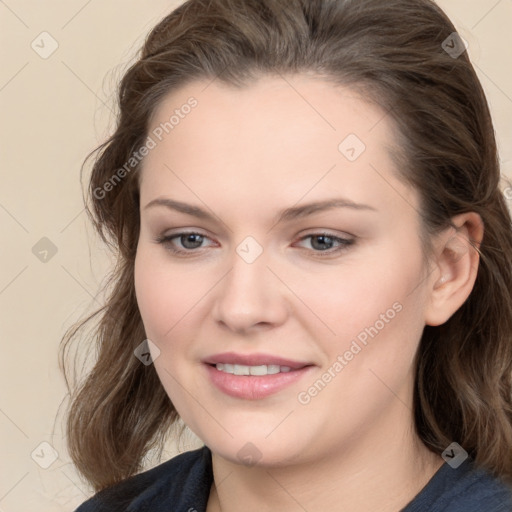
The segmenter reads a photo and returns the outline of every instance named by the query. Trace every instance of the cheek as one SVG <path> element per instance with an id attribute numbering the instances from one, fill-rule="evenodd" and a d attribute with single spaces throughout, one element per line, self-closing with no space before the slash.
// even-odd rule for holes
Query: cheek
<path id="1" fill-rule="evenodd" d="M 194 380 L 190 381 L 190 369 L 182 362 L 193 357 L 190 351 L 193 344 L 189 342 L 197 325 L 194 315 L 197 310 L 199 297 L 198 280 L 188 273 L 172 267 L 166 259 L 142 247 L 137 253 L 134 271 L 136 297 L 147 337 L 158 346 L 159 355 L 154 361 L 154 367 L 163 386 L 173 405 L 182 419 L 189 426 L 195 425 L 195 417 L 199 414 L 190 403 L 190 395 L 185 391 L 194 387 Z"/>
<path id="2" fill-rule="evenodd" d="M 379 251 L 379 257 L 367 262 L 366 271 L 347 272 L 340 284 L 332 283 L 329 294 L 324 293 L 322 299 L 311 303 L 318 315 L 335 332 L 316 339 L 322 340 L 328 368 L 337 362 L 341 362 L 332 372 L 343 377 L 335 379 L 338 384 L 333 386 L 343 395 L 347 393 L 359 398 L 372 394 L 387 393 L 386 389 L 372 372 L 376 373 L 393 389 L 399 388 L 402 381 L 410 371 L 424 325 L 422 314 L 424 303 L 423 288 L 417 285 L 421 282 L 422 255 L 413 251 L 403 258 L 398 258 L 396 251 Z"/>
<path id="3" fill-rule="evenodd" d="M 185 286 L 180 280 L 179 273 L 171 273 L 161 258 L 157 257 L 148 250 L 142 249 L 137 252 L 134 269 L 135 291 L 138 305 L 148 337 L 159 341 L 172 327 L 184 313 L 184 306 L 187 302 L 187 296 L 190 292 L 190 287 Z"/>
<path id="4" fill-rule="evenodd" d="M 316 325 L 318 334 L 336 348 L 342 348 L 346 340 L 351 340 L 359 335 L 362 340 L 369 336 L 368 330 L 374 332 L 373 326 L 379 331 L 389 330 L 390 325 L 398 323 L 406 316 L 404 312 L 406 304 L 417 300 L 417 292 L 410 293 L 420 280 L 420 261 L 416 254 L 410 254 L 405 262 L 394 251 L 381 249 L 376 254 L 350 265 L 341 265 L 336 269 L 328 268 L 324 275 L 304 276 L 300 279 L 296 278 L 293 284 L 294 291 L 307 307 L 297 303 L 303 313 L 301 316 L 311 329 Z"/>
<path id="5" fill-rule="evenodd" d="M 156 343 L 163 353 L 172 350 L 179 350 L 180 345 L 189 346 L 191 337 L 195 337 L 193 333 L 199 328 L 205 313 L 204 309 L 207 303 L 205 299 L 208 293 L 215 284 L 215 279 L 210 271 L 201 272 L 196 269 L 170 262 L 166 255 L 160 253 L 153 248 L 142 247 L 138 252 L 135 260 L 134 275 L 136 298 L 146 332 L 147 337 Z"/>
<path id="6" fill-rule="evenodd" d="M 135 261 L 134 274 L 134 278 L 136 298 L 138 306 L 147 334 L 150 339 L 154 335 L 154 331 L 158 324 L 158 320 L 163 318 L 162 314 L 164 306 L 164 294 L 165 286 L 156 279 L 156 270 L 144 253 L 138 250 Z"/>
<path id="7" fill-rule="evenodd" d="M 403 264 L 396 264 L 387 268 L 387 275 L 375 274 L 375 286 L 365 286 L 363 294 L 359 296 L 360 303 L 346 304 L 349 319 L 346 332 L 339 321 L 337 325 L 343 337 L 343 343 L 336 346 L 338 350 L 335 356 L 342 354 L 347 390 L 356 400 L 373 395 L 375 403 L 394 395 L 389 390 L 400 390 L 408 380 L 413 370 L 414 359 L 424 326 L 422 311 L 425 299 L 422 287 L 418 285 L 421 273 L 421 261 L 413 259 Z"/>

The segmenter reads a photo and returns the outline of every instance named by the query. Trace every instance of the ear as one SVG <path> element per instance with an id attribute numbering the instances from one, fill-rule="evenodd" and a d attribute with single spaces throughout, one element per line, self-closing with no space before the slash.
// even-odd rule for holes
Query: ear
<path id="1" fill-rule="evenodd" d="M 428 279 L 428 296 L 425 311 L 425 324 L 433 326 L 441 325 L 446 322 L 464 303 L 472 291 L 477 275 L 480 258 L 479 249 L 484 234 L 484 225 L 480 215 L 474 212 L 468 212 L 452 218 L 453 227 L 449 228 L 436 237 L 435 247 L 434 264 Z"/>

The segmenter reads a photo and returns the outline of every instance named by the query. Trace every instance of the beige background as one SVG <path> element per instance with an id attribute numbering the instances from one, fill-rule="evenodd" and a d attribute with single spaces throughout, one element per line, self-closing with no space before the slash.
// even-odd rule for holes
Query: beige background
<path id="1" fill-rule="evenodd" d="M 1 142 L 0 233 L 1 237 L 0 296 L 0 332 L 2 347 L 0 374 L 0 429 L 1 435 L 0 512 L 71 511 L 92 492 L 75 472 L 65 449 L 62 432 L 66 390 L 57 359 L 58 346 L 65 329 L 82 314 L 98 305 L 94 300 L 109 264 L 109 256 L 95 237 L 83 211 L 79 169 L 87 153 L 105 139 L 111 127 L 116 85 L 151 27 L 181 1 L 161 0 L 123 2 L 119 0 L 54 0 L 47 2 L 0 0 L 0 27 L 2 66 L 0 70 Z M 489 98 L 499 142 L 504 175 L 512 176 L 512 0 L 443 0 L 438 3 L 445 9 L 469 44 L 469 51 Z M 43 237 L 49 238 L 57 252 L 43 262 L 32 252 L 38 241 L 47 250 Z M 169 446 L 166 456 L 197 446 L 197 439 L 191 434 L 181 446 Z M 51 44 L 58 44 L 56 51 L 44 60 L 39 54 L 51 50 Z M 53 462 L 52 449 L 57 452 Z"/>

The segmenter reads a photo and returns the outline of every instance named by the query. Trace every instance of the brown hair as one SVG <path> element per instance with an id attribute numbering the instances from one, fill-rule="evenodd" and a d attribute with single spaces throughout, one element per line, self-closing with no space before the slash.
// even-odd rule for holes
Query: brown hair
<path id="1" fill-rule="evenodd" d="M 459 443 L 480 466 L 505 479 L 512 479 L 512 238 L 511 217 L 499 186 L 500 174 L 495 138 L 487 100 L 466 52 L 458 56 L 445 51 L 459 43 L 451 35 L 456 31 L 447 17 L 431 0 L 188 0 L 163 19 L 148 35 L 139 58 L 128 70 L 120 82 L 118 124 L 113 135 L 85 159 L 97 152 L 89 185 L 92 208 L 87 209 L 100 236 L 116 250 L 117 264 L 109 278 L 110 292 L 103 307 L 65 333 L 61 355 L 63 367 L 69 343 L 92 318 L 100 319 L 90 340 L 95 343 L 97 361 L 83 382 L 73 388 L 67 427 L 69 452 L 77 467 L 97 491 L 138 472 L 149 449 L 162 444 L 166 433 L 178 417 L 152 366 L 142 365 L 132 351 L 146 338 L 134 291 L 134 261 L 139 233 L 138 165 L 106 193 L 104 185 L 145 142 L 150 118 L 166 94 L 196 79 L 215 79 L 237 87 L 249 86 L 259 76 L 308 72 L 359 91 L 386 109 L 400 131 L 398 169 L 402 179 L 419 190 L 424 233 L 432 235 L 451 225 L 452 216 L 472 211 L 481 215 L 485 228 L 475 286 L 467 300 L 444 325 L 425 327 L 419 347 L 414 401 L 415 425 L 421 440 L 433 451 L 440 454 L 453 440 Z"/>

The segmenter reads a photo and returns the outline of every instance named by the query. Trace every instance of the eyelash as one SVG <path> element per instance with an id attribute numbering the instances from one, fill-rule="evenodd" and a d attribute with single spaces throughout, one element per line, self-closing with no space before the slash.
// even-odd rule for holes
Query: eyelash
<path id="1" fill-rule="evenodd" d="M 324 251 L 317 251 L 313 250 L 315 256 L 324 257 L 339 253 L 346 251 L 349 247 L 355 243 L 355 239 L 347 239 L 335 236 L 326 232 L 319 232 L 306 235 L 298 240 L 299 241 L 314 237 L 319 237 L 323 236 L 341 244 L 338 248 Z M 186 232 L 181 232 L 171 235 L 166 235 L 160 236 L 154 239 L 154 241 L 167 247 L 165 248 L 174 254 L 186 256 L 193 256 L 200 248 L 184 250 L 174 248 L 172 245 L 172 240 L 187 235 L 198 235 L 204 238 L 208 238 L 207 236 L 201 233 L 193 231 L 188 231 Z"/>

